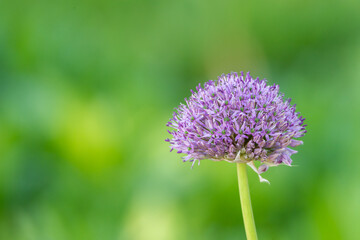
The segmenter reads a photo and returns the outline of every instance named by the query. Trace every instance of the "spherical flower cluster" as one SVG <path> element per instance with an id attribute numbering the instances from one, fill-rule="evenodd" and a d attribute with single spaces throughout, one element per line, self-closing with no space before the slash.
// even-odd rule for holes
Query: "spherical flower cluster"
<path id="1" fill-rule="evenodd" d="M 301 137 L 306 133 L 304 120 L 295 109 L 295 105 L 290 104 L 291 99 L 284 100 L 284 95 L 280 94 L 278 85 L 267 85 L 266 80 L 253 79 L 248 72 L 246 76 L 242 74 L 233 73 L 220 76 L 217 81 L 210 80 L 202 87 L 200 83 L 196 88 L 196 92 L 191 90 L 192 94 L 189 99 L 185 99 L 186 104 L 180 104 L 167 125 L 175 130 L 168 131 L 174 138 L 165 140 L 171 144 L 171 150 L 176 149 L 178 153 L 185 153 L 183 160 L 195 163 L 196 160 L 210 159 L 216 161 L 245 162 L 249 165 L 258 173 L 261 181 L 267 181 L 259 175 L 264 172 L 271 166 L 276 166 L 283 163 L 290 166 L 292 162 L 291 155 L 298 152 L 289 148 L 298 146 L 304 142 L 294 139 Z M 254 165 L 255 160 L 262 163 L 258 168 Z"/>

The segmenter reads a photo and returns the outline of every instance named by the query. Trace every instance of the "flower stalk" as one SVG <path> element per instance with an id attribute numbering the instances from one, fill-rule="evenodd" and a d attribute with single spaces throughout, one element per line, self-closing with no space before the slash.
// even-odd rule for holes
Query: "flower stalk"
<path id="1" fill-rule="evenodd" d="M 257 236 L 254 218 L 252 209 L 251 202 L 249 187 L 247 173 L 247 168 L 246 170 L 247 164 L 245 163 L 237 163 L 237 170 L 238 180 L 240 199 L 245 229 L 247 240 L 258 240 Z"/>

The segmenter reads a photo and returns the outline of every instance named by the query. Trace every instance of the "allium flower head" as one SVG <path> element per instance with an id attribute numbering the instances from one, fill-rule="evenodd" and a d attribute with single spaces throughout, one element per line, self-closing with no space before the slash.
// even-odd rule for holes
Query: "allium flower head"
<path id="1" fill-rule="evenodd" d="M 186 154 L 182 160 L 193 162 L 208 159 L 216 161 L 241 162 L 246 162 L 252 169 L 258 173 L 261 181 L 268 181 L 259 175 L 264 172 L 270 167 L 285 164 L 291 166 L 291 155 L 298 152 L 289 148 L 299 146 L 304 142 L 295 139 L 303 136 L 306 132 L 303 118 L 295 109 L 295 105 L 290 104 L 291 99 L 284 100 L 284 95 L 280 94 L 278 85 L 267 85 L 266 80 L 253 79 L 248 72 L 246 76 L 242 74 L 232 73 L 219 77 L 217 81 L 211 80 L 205 83 L 203 88 L 200 83 L 196 88 L 196 92 L 191 90 L 192 94 L 189 99 L 185 99 L 185 104 L 180 104 L 167 125 L 174 129 L 169 132 L 173 138 L 165 140 L 171 144 L 171 150 L 176 149 L 178 153 Z M 253 162 L 258 161 L 262 164 L 257 168 Z"/>

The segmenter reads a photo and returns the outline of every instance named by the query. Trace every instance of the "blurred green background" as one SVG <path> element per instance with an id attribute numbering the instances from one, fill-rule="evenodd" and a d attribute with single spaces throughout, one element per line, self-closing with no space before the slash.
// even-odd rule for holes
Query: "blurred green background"
<path id="1" fill-rule="evenodd" d="M 168 137 L 165 124 L 171 116 L 173 110 L 198 84 L 232 71 L 246 71 L 280 85 L 282 91 L 296 103 L 300 112 L 307 118 L 308 132 L 294 159 L 295 168 L 277 167 L 263 175 L 271 181 L 271 185 L 259 183 L 257 175 L 249 171 L 251 192 L 259 239 L 357 239 L 360 234 L 360 193 L 359 162 L 360 108 L 360 2 L 353 0 L 305 1 L 211 1 L 197 0 L 173 1 L 158 0 L 150 1 L 111 0 L 101 1 L 0 1 L 0 240 L 59 240 L 66 239 L 108 240 L 117 239 L 132 240 L 245 239 L 237 186 L 235 165 L 224 162 L 203 161 L 200 167 L 182 162 L 178 154 L 169 152 L 169 145 L 163 140 Z"/>

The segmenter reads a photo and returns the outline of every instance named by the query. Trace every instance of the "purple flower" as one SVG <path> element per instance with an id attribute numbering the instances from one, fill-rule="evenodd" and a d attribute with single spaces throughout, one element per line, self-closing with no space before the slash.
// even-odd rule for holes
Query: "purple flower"
<path id="1" fill-rule="evenodd" d="M 291 155 L 297 152 L 287 147 L 296 147 L 304 142 L 295 139 L 303 136 L 306 132 L 303 118 L 296 112 L 295 105 L 290 104 L 291 99 L 284 100 L 284 95 L 280 94 L 278 85 L 267 85 L 266 80 L 253 79 L 248 72 L 246 76 L 233 73 L 219 77 L 217 81 L 210 80 L 202 87 L 200 83 L 196 88 L 196 92 L 191 90 L 192 94 L 189 99 L 185 99 L 185 104 L 180 104 L 167 125 L 175 130 L 169 131 L 173 138 L 165 140 L 171 144 L 171 150 L 176 149 L 178 153 L 185 153 L 183 160 L 193 162 L 208 159 L 216 161 L 245 162 L 257 172 L 261 181 L 268 181 L 259 176 L 264 172 L 271 166 L 276 166 L 282 163 L 291 165 Z M 263 163 L 259 168 L 255 167 L 254 160 Z"/>

